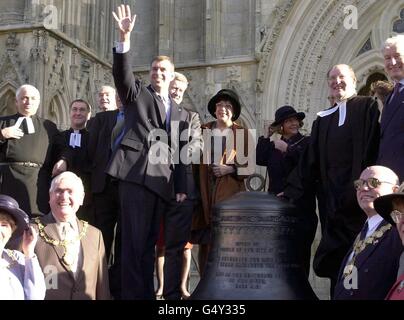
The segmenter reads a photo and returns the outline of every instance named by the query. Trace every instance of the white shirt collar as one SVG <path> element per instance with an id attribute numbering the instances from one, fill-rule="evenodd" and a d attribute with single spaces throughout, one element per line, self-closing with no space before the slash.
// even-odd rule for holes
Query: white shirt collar
<path id="1" fill-rule="evenodd" d="M 367 234 L 366 232 L 366 237 L 370 236 L 377 228 L 384 219 L 378 214 L 375 215 L 367 219 L 368 227 Z"/>
<path id="2" fill-rule="evenodd" d="M 55 216 L 52 211 L 51 215 L 52 214 L 59 228 L 60 227 L 64 224 L 62 223 L 69 223 L 74 230 L 78 232 L 78 227 L 77 222 L 75 217 L 71 219 L 66 221 L 62 221 Z"/>

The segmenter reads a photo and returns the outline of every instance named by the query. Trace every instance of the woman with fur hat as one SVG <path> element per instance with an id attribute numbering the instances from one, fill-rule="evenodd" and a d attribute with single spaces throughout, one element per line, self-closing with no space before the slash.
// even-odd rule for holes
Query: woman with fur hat
<path id="1" fill-rule="evenodd" d="M 233 122 L 239 118 L 241 110 L 241 106 L 238 95 L 235 91 L 228 89 L 222 89 L 208 102 L 208 111 L 216 120 L 205 124 L 201 126 L 204 138 L 209 137 L 211 142 L 205 141 L 202 162 L 199 167 L 199 182 L 202 205 L 193 218 L 192 233 L 192 243 L 199 244 L 199 269 L 201 275 L 203 274 L 208 255 L 210 249 L 211 237 L 211 219 L 214 205 L 219 202 L 227 199 L 241 191 L 245 191 L 244 180 L 248 177 L 246 167 L 255 167 L 253 161 L 248 158 L 248 163 L 241 163 L 239 154 L 248 156 L 248 130 Z M 244 141 L 237 143 L 240 136 L 235 133 L 242 129 L 244 136 Z"/>
<path id="2" fill-rule="evenodd" d="M 0 300 L 42 300 L 45 296 L 46 289 L 44 277 L 37 258 L 34 251 L 38 236 L 35 230 L 28 225 L 28 216 L 24 211 L 20 209 L 18 203 L 11 197 L 4 195 L 0 195 Z M 6 249 L 5 247 L 8 242 L 14 241 L 22 237 L 22 247 L 23 255 L 20 251 Z"/>

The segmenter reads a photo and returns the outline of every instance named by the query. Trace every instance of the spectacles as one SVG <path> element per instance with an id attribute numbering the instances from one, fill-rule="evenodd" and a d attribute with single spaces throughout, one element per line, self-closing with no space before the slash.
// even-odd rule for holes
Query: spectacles
<path id="1" fill-rule="evenodd" d="M 366 184 L 369 189 L 374 189 L 381 185 L 382 183 L 386 183 L 394 185 L 395 184 L 387 181 L 380 181 L 379 179 L 372 177 L 365 180 L 361 179 L 355 180 L 353 184 L 354 184 L 354 188 L 357 190 L 360 190 Z"/>
<path id="2" fill-rule="evenodd" d="M 390 214 L 391 217 L 393 221 L 397 224 L 401 222 L 403 219 L 404 221 L 404 213 L 401 212 L 397 210 L 393 210 Z"/>

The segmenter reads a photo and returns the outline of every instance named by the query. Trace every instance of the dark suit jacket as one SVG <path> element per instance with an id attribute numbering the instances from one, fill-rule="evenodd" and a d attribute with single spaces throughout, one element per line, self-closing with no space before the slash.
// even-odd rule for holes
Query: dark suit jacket
<path id="1" fill-rule="evenodd" d="M 307 148 L 300 159 L 298 166 L 289 177 L 284 193 L 289 198 L 296 200 L 301 199 L 306 193 L 316 193 L 317 197 L 321 224 L 322 236 L 313 264 L 314 269 L 317 275 L 325 277 L 336 277 L 338 272 L 341 261 L 363 225 L 366 218 L 357 203 L 353 182 L 367 166 L 375 164 L 377 156 L 380 129 L 378 123 L 379 113 L 376 101 L 369 97 L 354 96 L 347 101 L 346 123 L 350 124 L 351 135 L 350 136 L 352 148 L 335 149 L 333 159 L 328 159 L 330 163 L 342 153 L 351 152 L 352 162 L 349 167 L 345 168 L 351 174 L 347 179 L 338 177 L 338 172 L 327 166 L 327 156 L 328 138 L 332 116 L 318 117 L 313 123 L 310 141 Z M 333 190 L 329 184 L 331 180 L 334 181 L 339 180 L 338 191 Z"/>
<path id="2" fill-rule="evenodd" d="M 395 226 L 392 226 L 391 230 L 387 230 L 377 243 L 367 246 L 356 258 L 357 276 L 357 289 L 345 289 L 343 283 L 344 279 L 342 276 L 344 267 L 347 263 L 347 259 L 352 251 L 352 246 L 342 263 L 337 283 L 335 287 L 334 295 L 334 299 L 339 300 L 383 300 L 396 280 L 400 257 L 403 247 L 399 236 Z M 378 227 L 376 231 L 388 223 L 384 220 Z"/>
<path id="3" fill-rule="evenodd" d="M 179 141 L 179 136 L 184 130 L 188 131 L 188 112 L 171 100 L 170 135 L 166 138 L 166 114 L 164 105 L 152 88 L 143 86 L 139 80 L 134 78 L 129 61 L 130 53 L 119 54 L 114 52 L 113 74 L 116 87 L 122 103 L 125 107 L 125 134 L 119 146 L 113 155 L 110 165 L 107 171 L 110 175 L 124 181 L 144 186 L 167 201 L 171 199 L 171 191 L 173 180 L 173 172 L 176 178 L 175 193 L 186 193 L 186 173 L 185 166 L 174 157 L 180 154 L 180 150 L 185 146 L 187 141 Z M 152 134 L 160 132 L 160 140 Z M 172 156 L 175 160 L 174 165 L 169 162 Z M 169 150 L 175 150 L 176 154 Z M 160 160 L 156 161 L 157 156 Z"/>
<path id="4" fill-rule="evenodd" d="M 381 123 L 380 148 L 377 163 L 390 168 L 399 176 L 401 182 L 404 178 L 404 164 L 403 166 L 404 158 L 404 90 L 402 90 L 397 100 L 393 97 L 390 102 L 388 97 L 387 102 L 382 112 Z"/>
<path id="5" fill-rule="evenodd" d="M 99 193 L 103 191 L 106 185 L 107 176 L 106 171 L 111 155 L 111 135 L 117 119 L 118 110 L 112 111 L 98 112 L 95 117 L 92 118 L 91 124 L 89 127 L 89 148 L 88 146 L 89 157 L 91 164 L 91 187 L 93 193 Z"/>
<path id="6" fill-rule="evenodd" d="M 90 182 L 91 172 L 89 156 L 88 152 L 89 134 L 88 130 L 85 128 L 80 130 L 81 138 L 81 147 L 74 147 L 74 148 L 69 145 L 70 141 L 70 135 L 75 131 L 71 128 L 66 130 L 61 133 L 64 142 L 66 146 L 66 152 L 69 158 L 68 161 L 69 163 L 68 170 L 73 172 L 81 178 L 83 182 L 85 191 L 85 195 L 84 204 L 87 204 L 91 202 L 91 191 Z"/>
<path id="7" fill-rule="evenodd" d="M 40 265 L 46 276 L 52 278 L 52 272 L 57 271 L 57 283 L 56 288 L 48 288 L 46 292 L 45 300 L 106 300 L 110 299 L 108 272 L 104 244 L 101 232 L 96 228 L 89 225 L 87 230 L 87 234 L 81 239 L 81 247 L 83 255 L 83 264 L 81 269 L 78 269 L 76 280 L 73 274 L 64 263 L 62 258 L 64 251 L 62 247 L 53 245 L 46 243 L 42 237 L 38 235 L 38 240 L 35 248 L 35 252 L 38 257 Z M 40 218 L 41 223 L 45 226 L 44 230 L 48 237 L 59 240 L 61 240 L 56 226 L 56 222 L 52 214 L 51 213 Z M 84 224 L 81 220 L 77 220 L 80 233 Z M 34 222 L 34 226 L 38 230 L 37 226 Z"/>

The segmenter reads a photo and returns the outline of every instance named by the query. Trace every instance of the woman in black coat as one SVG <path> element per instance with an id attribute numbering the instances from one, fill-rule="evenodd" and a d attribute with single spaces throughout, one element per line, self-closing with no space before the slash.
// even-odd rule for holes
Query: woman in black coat
<path id="1" fill-rule="evenodd" d="M 268 193 L 277 195 L 284 191 L 289 174 L 297 167 L 300 158 L 309 142 L 310 137 L 302 135 L 299 131 L 303 124 L 302 120 L 306 117 L 303 112 L 297 112 L 292 106 L 283 106 L 278 108 L 275 114 L 275 120 L 269 128 L 268 137 L 263 136 L 259 137 L 256 149 L 256 164 L 267 167 L 269 182 Z M 299 243 L 302 265 L 308 278 L 310 270 L 311 246 L 314 239 L 318 220 L 315 210 L 316 207 L 314 193 L 303 197 L 294 203 L 303 217 L 304 223 L 300 224 L 302 235 Z M 272 141 L 269 139 L 275 132 L 281 135 L 281 139 Z"/>
<path id="2" fill-rule="evenodd" d="M 256 149 L 256 164 L 267 167 L 269 179 L 269 183 L 268 192 L 276 195 L 283 191 L 287 178 L 290 173 L 297 165 L 300 157 L 304 149 L 309 141 L 309 137 L 300 134 L 299 130 L 303 124 L 302 120 L 306 117 L 303 112 L 297 112 L 292 106 L 282 106 L 275 112 L 275 120 L 269 128 L 268 136 L 266 138 L 263 136 L 259 137 Z M 270 138 L 274 132 L 281 134 L 281 139 L 273 141 Z"/>

